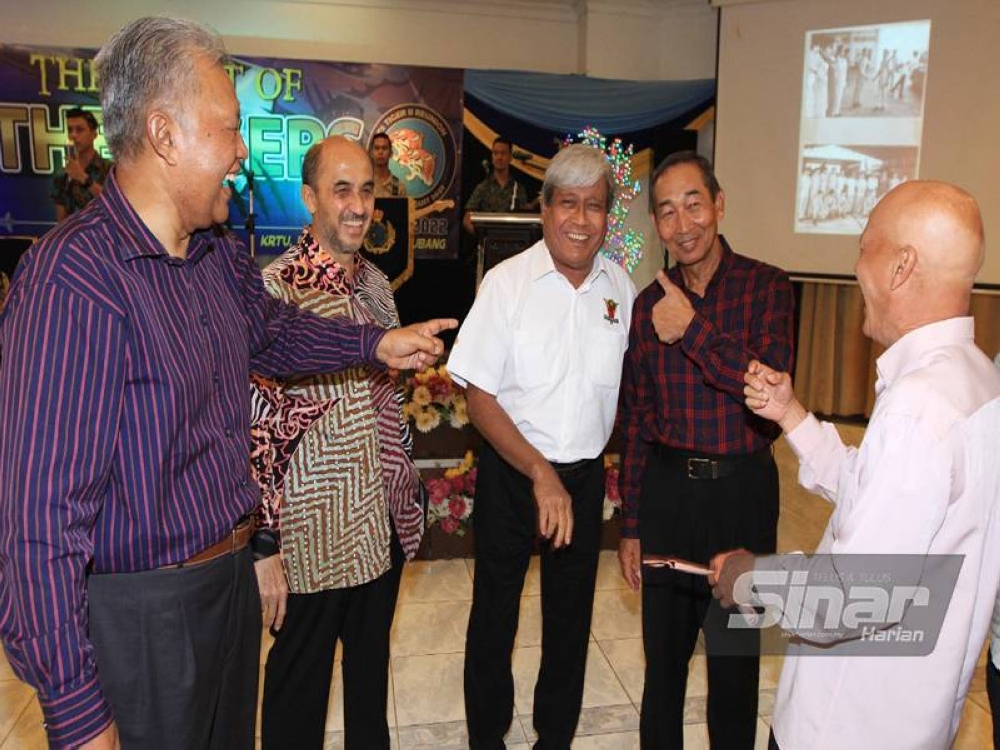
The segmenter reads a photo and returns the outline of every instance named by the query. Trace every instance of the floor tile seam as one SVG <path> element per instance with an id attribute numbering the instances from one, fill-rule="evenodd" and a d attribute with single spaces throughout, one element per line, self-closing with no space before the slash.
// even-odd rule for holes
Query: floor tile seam
<path id="1" fill-rule="evenodd" d="M 595 637 L 594 640 L 597 644 L 601 652 L 624 693 L 629 699 L 629 704 L 638 712 L 641 705 L 637 705 L 631 695 L 603 646 L 601 640 Z M 603 639 L 607 641 L 612 640 L 626 640 L 624 639 Z"/>
<path id="2" fill-rule="evenodd" d="M 390 652 L 390 660 L 398 658 L 410 658 L 422 656 L 435 656 L 465 654 L 465 648 L 464 647 L 460 650 L 437 651 L 422 653 L 398 653 Z"/>
<path id="3" fill-rule="evenodd" d="M 14 746 L 7 747 L 7 741 L 12 738 L 19 723 L 29 709 L 32 701 L 36 699 L 36 695 L 32 694 L 25 702 L 21 709 L 13 719 L 10 724 L 10 728 L 6 734 L 0 739 L 0 750 L 15 750 Z"/>

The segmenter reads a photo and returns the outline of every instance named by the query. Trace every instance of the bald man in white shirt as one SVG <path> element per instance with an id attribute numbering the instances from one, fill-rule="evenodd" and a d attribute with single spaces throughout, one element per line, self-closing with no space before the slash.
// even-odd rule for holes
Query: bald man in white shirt
<path id="1" fill-rule="evenodd" d="M 474 592 L 467 639 L 465 669 L 465 702 L 471 750 L 500 750 L 513 716 L 512 652 L 525 573 L 538 533 L 540 540 L 543 632 L 541 664 L 534 700 L 535 749 L 569 750 L 579 716 L 599 550 L 604 492 L 603 450 L 612 430 L 635 288 L 625 271 L 599 254 L 616 188 L 610 165 L 601 151 L 578 143 L 559 152 L 548 167 L 542 191 L 543 240 L 491 270 L 483 280 L 475 303 L 461 329 L 447 366 L 455 380 L 466 386 L 470 418 L 487 442 L 480 456 L 476 488 Z"/>
<path id="2" fill-rule="evenodd" d="M 876 206 L 865 229 L 855 270 L 865 303 L 864 334 L 888 348 L 878 361 L 877 399 L 861 448 L 844 447 L 832 425 L 820 422 L 797 401 L 788 376 L 752 362 L 746 377 L 746 403 L 755 413 L 779 422 L 800 462 L 800 483 L 835 503 L 835 509 L 815 557 L 757 558 L 743 551 L 725 553 L 712 560 L 714 592 L 724 603 L 733 601 L 734 587 L 758 581 L 762 571 L 824 569 L 825 581 L 847 592 L 853 590 L 837 561 L 852 555 L 917 555 L 920 583 L 929 587 L 929 597 L 942 594 L 943 617 L 933 650 L 921 656 L 900 656 L 893 650 L 894 633 L 915 633 L 912 623 L 926 607 L 914 603 L 879 626 L 887 648 L 857 655 L 858 635 L 822 641 L 792 630 L 804 639 L 791 643 L 785 657 L 772 724 L 771 748 L 846 750 L 861 748 L 948 748 L 955 736 L 965 697 L 987 631 L 1000 574 L 1000 372 L 975 345 L 973 319 L 967 315 L 973 283 L 984 257 L 983 228 L 977 203 L 966 191 L 941 182 L 912 181 L 895 188 Z M 954 585 L 945 592 L 931 588 L 929 573 L 950 555 L 962 560 Z"/>

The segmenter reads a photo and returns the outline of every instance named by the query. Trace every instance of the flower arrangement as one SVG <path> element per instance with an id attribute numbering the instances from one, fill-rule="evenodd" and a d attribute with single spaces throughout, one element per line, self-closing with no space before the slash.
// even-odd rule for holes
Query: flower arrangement
<path id="1" fill-rule="evenodd" d="M 466 452 L 460 465 L 445 471 L 442 477 L 429 479 L 426 483 L 429 498 L 427 523 L 428 527 L 438 524 L 446 534 L 464 536 L 469 524 L 473 508 L 473 500 L 477 470 L 472 450 Z"/>
<path id="2" fill-rule="evenodd" d="M 455 384 L 444 365 L 432 367 L 407 379 L 405 386 L 406 399 L 403 408 L 404 416 L 414 421 L 416 428 L 423 433 L 427 433 L 439 426 L 443 420 L 455 428 L 461 428 L 469 423 L 466 398 L 462 389 Z"/>
<path id="3" fill-rule="evenodd" d="M 611 519 L 616 513 L 620 513 L 622 503 L 619 491 L 619 469 L 614 459 L 606 453 L 604 457 L 605 475 L 605 496 L 603 510 L 603 518 L 605 521 Z"/>

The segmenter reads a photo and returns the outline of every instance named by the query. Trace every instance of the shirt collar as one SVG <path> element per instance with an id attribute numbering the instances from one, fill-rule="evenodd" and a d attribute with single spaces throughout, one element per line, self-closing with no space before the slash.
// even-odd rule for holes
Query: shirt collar
<path id="1" fill-rule="evenodd" d="M 718 235 L 722 251 L 720 261 L 711 278 L 706 286 L 705 294 L 708 295 L 708 290 L 719 283 L 732 263 L 734 253 L 723 235 Z M 679 264 L 676 264 L 668 270 L 668 276 L 674 284 L 684 289 L 687 289 Z"/>
<path id="2" fill-rule="evenodd" d="M 543 238 L 525 252 L 529 252 L 529 279 L 533 282 L 551 273 L 558 273 L 556 269 L 549 250 Z M 593 283 L 598 275 L 608 273 L 604 263 L 610 262 L 598 251 L 594 259 L 591 271 L 579 288 L 583 289 Z"/>
<path id="3" fill-rule="evenodd" d="M 311 277 L 317 279 L 317 288 L 328 284 L 345 289 L 348 293 L 352 293 L 361 281 L 367 269 L 367 264 L 360 252 L 354 254 L 353 276 L 348 276 L 345 268 L 339 263 L 325 250 L 321 246 L 312 234 L 311 225 L 304 228 L 297 244 L 299 248 L 299 254 L 297 261 L 316 273 Z"/>
<path id="4" fill-rule="evenodd" d="M 117 183 L 117 167 L 112 166 L 108 174 L 101 193 L 97 200 L 109 216 L 112 223 L 123 236 L 121 241 L 113 248 L 123 262 L 145 257 L 170 257 L 163 245 L 143 222 L 134 208 L 124 195 Z M 224 230 L 213 228 L 192 234 L 189 241 L 187 257 L 188 262 L 196 262 L 212 248 L 211 240 Z"/>
<path id="5" fill-rule="evenodd" d="M 924 357 L 928 352 L 948 345 L 974 341 L 974 319 L 970 316 L 963 316 L 927 324 L 907 333 L 888 348 L 876 361 L 876 369 L 878 377 L 876 385 L 876 394 L 880 393 L 898 379 L 922 366 Z"/>

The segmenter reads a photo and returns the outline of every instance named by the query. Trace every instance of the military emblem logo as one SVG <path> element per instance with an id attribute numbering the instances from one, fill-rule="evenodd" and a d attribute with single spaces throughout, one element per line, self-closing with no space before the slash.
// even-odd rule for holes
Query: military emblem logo
<path id="1" fill-rule="evenodd" d="M 618 307 L 617 301 L 613 299 L 603 299 L 606 307 L 606 312 L 604 319 L 613 325 L 618 324 L 619 320 L 616 315 Z"/>
<path id="2" fill-rule="evenodd" d="M 364 240 L 364 249 L 376 256 L 392 251 L 396 240 L 396 231 L 391 222 L 386 219 L 383 209 L 376 209 L 373 213 L 371 224 L 368 232 Z"/>

